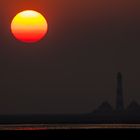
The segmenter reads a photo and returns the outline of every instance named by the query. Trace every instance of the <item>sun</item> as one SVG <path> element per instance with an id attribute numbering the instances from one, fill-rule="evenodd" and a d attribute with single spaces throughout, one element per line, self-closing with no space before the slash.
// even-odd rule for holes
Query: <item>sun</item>
<path id="1" fill-rule="evenodd" d="M 48 30 L 48 25 L 47 21 L 43 15 L 38 12 L 37 12 L 33 10 L 26 10 L 24 11 L 23 11 L 17 14 L 13 19 L 11 23 L 11 31 L 14 36 L 16 39 L 21 41 L 22 42 L 28 43 L 32 43 L 40 41 L 46 34 Z"/>

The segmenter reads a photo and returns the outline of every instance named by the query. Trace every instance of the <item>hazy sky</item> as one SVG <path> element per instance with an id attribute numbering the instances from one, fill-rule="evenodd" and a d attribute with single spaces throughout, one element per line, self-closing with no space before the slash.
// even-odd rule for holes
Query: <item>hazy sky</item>
<path id="1" fill-rule="evenodd" d="M 124 80 L 124 92 L 126 105 L 132 100 L 136 99 L 140 104 L 140 22 L 140 4 L 139 0 L 59 0 L 3 0 L 0 5 L 0 65 L 1 63 L 0 72 L 0 114 L 37 113 L 81 113 L 91 111 L 100 105 L 103 101 L 108 100 L 114 107 L 116 88 L 116 74 L 118 71 L 122 72 Z M 19 11 L 30 9 L 39 11 L 47 18 L 49 26 L 49 31 L 46 37 L 40 42 L 33 44 L 27 44 L 17 41 L 12 35 L 10 31 L 10 25 L 13 18 Z"/>

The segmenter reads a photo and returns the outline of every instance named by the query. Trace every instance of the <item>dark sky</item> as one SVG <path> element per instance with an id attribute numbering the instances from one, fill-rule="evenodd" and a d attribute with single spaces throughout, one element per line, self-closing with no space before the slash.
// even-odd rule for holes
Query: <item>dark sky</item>
<path id="1" fill-rule="evenodd" d="M 89 112 L 99 106 L 102 102 L 106 100 L 114 106 L 115 105 L 116 81 L 116 73 L 120 71 L 123 75 L 124 81 L 124 92 L 126 106 L 132 100 L 140 101 L 140 4 L 139 0 L 57 0 L 3 0 L 0 5 L 0 114 L 45 113 L 84 113 Z M 28 9 L 36 10 L 40 12 L 47 18 L 49 26 L 49 31 L 46 37 L 38 43 L 30 44 L 22 43 L 16 40 L 12 35 L 10 31 L 10 26 L 12 19 L 17 13 Z"/>

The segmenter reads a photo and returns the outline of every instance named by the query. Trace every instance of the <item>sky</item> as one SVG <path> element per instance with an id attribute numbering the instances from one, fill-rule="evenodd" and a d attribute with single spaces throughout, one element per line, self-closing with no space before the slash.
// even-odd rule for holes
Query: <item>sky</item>
<path id="1" fill-rule="evenodd" d="M 139 0 L 73 0 L 3 0 L 0 5 L 0 71 L 0 114 L 50 114 L 71 114 L 86 113 L 91 111 L 98 107 L 103 101 L 108 101 L 115 108 L 116 90 L 116 76 L 117 72 L 122 72 L 124 81 L 124 89 L 125 103 L 126 107 L 133 99 L 140 103 L 140 38 L 140 4 Z M 31 44 L 23 43 L 15 39 L 11 33 L 10 29 L 10 25 L 13 18 L 17 13 L 29 9 L 36 10 L 44 15 L 48 22 L 49 28 L 47 36 L 42 40 L 40 42 Z"/>

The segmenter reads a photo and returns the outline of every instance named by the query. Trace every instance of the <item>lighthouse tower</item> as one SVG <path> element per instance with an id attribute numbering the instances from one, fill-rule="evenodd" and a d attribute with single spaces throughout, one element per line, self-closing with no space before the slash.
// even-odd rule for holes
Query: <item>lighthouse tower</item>
<path id="1" fill-rule="evenodd" d="M 119 72 L 117 75 L 117 91 L 116 104 L 116 110 L 119 111 L 123 111 L 124 110 L 124 106 L 123 93 L 123 83 L 122 74 Z"/>

